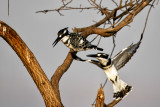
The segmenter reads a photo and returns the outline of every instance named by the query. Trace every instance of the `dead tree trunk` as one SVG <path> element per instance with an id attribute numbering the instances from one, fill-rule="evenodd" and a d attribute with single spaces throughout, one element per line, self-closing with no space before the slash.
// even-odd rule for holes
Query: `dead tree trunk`
<path id="1" fill-rule="evenodd" d="M 46 75 L 39 64 L 34 55 L 24 42 L 19 36 L 16 32 L 15 30 L 14 30 L 9 26 L 5 23 L 1 21 L 0 22 L 0 36 L 9 44 L 19 57 L 26 68 L 28 72 L 34 81 L 42 96 L 44 100 L 47 107 L 54 107 L 58 106 L 58 107 L 62 106 L 62 104 L 58 98 L 56 96 L 56 92 L 54 91 L 52 86 Z M 57 85 L 59 84 L 55 84 L 53 85 Z"/>

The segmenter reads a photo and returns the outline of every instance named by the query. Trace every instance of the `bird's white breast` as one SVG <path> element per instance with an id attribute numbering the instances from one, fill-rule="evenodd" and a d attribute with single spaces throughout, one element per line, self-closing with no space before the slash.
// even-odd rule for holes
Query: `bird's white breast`
<path id="1" fill-rule="evenodd" d="M 104 70 L 104 71 L 108 78 L 115 78 L 116 75 L 117 77 L 118 73 L 114 65 L 113 65 L 109 68 Z"/>
<path id="2" fill-rule="evenodd" d="M 69 38 L 69 36 L 64 36 L 61 40 L 63 43 L 67 41 Z"/>

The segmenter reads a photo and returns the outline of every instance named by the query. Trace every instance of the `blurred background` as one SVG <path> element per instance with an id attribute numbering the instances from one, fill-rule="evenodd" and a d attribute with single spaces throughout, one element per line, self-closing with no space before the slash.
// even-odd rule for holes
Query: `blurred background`
<path id="1" fill-rule="evenodd" d="M 85 27 L 95 23 L 92 21 L 100 21 L 104 16 L 100 16 L 97 11 L 91 10 L 84 10 L 81 14 L 78 10 L 66 11 L 61 12 L 65 16 L 61 16 L 56 12 L 50 12 L 46 14 L 34 12 L 41 10 L 59 8 L 62 4 L 60 0 L 35 0 L 31 1 L 15 0 L 10 0 L 10 14 L 8 17 L 8 4 L 7 0 L 0 0 L 0 19 L 6 23 L 14 29 L 28 46 L 34 54 L 39 62 L 42 68 L 48 77 L 50 79 L 58 66 L 62 64 L 69 50 L 67 47 L 60 42 L 53 48 L 52 45 L 53 41 L 57 38 L 57 32 L 64 27 L 68 27 L 71 32 L 73 27 Z M 160 20 L 160 4 L 154 6 L 150 14 L 147 26 L 142 43 L 136 54 L 132 58 L 119 72 L 120 78 L 129 84 L 133 86 L 133 91 L 119 103 L 115 107 L 159 107 L 160 93 L 160 87 L 159 83 L 160 79 L 159 62 L 160 49 L 159 46 L 160 35 L 159 30 Z M 45 105 L 42 97 L 35 84 L 19 58 L 9 45 L 0 37 L 0 107 L 44 107 Z M 73 61 L 72 65 L 64 75 L 60 81 L 60 90 L 62 102 L 65 107 L 91 107 L 97 95 L 97 91 L 100 87 L 100 84 L 105 82 L 106 76 L 102 70 L 93 64 L 76 61 Z M 124 48 L 128 46 L 132 43 L 136 43 L 140 38 L 144 25 L 149 6 L 139 13 L 130 25 L 125 27 L 117 33 L 116 40 L 116 47 L 113 56 L 115 55 Z M 111 37 L 107 38 L 102 38 L 99 47 L 104 48 L 104 52 L 110 54 L 113 46 L 112 39 Z M 111 102 L 113 93 L 112 84 L 108 81 L 104 89 L 105 93 L 105 103 Z M 87 58 L 86 55 L 92 53 L 96 53 L 99 51 L 92 50 L 85 52 L 79 52 L 78 55 L 83 58 Z M 78 0 L 73 2 L 75 6 L 79 6 L 79 4 L 88 5 L 85 0 L 79 1 Z M 92 40 L 95 36 L 94 34 L 93 36 L 89 36 L 88 40 Z M 98 40 L 97 38 L 92 44 L 97 44 Z M 111 4 L 107 2 L 103 5 L 107 6 Z"/>

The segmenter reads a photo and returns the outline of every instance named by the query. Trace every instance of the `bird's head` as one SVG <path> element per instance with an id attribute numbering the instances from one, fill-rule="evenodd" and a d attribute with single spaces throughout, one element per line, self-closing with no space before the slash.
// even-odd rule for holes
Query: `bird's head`
<path id="1" fill-rule="evenodd" d="M 86 56 L 89 57 L 97 58 L 101 64 L 105 66 L 109 64 L 107 63 L 110 63 L 111 59 L 110 59 L 108 54 L 102 53 L 99 53 L 95 54 L 90 54 Z"/>
<path id="2" fill-rule="evenodd" d="M 67 26 L 66 28 L 62 29 L 58 32 L 58 36 L 56 40 L 54 41 L 52 45 L 53 45 L 53 48 L 65 35 L 66 37 L 69 33 L 68 28 Z"/>

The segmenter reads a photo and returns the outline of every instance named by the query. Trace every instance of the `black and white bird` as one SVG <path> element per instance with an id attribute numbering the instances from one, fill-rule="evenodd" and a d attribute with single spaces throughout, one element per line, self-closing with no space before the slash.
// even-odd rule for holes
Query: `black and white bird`
<path id="1" fill-rule="evenodd" d="M 74 59 L 78 60 L 83 61 L 89 62 L 95 64 L 104 70 L 105 73 L 108 79 L 109 80 L 113 83 L 113 87 L 114 93 L 113 98 L 116 99 L 123 98 L 130 90 L 131 92 L 132 86 L 129 86 L 128 84 L 121 80 L 119 76 L 116 68 L 114 64 L 112 59 L 108 57 L 110 56 L 109 55 L 104 53 L 99 53 L 95 54 L 91 54 L 86 56 L 96 58 L 100 61 L 92 60 L 84 60 L 80 58 L 79 58 L 76 56 L 72 55 Z"/>
<path id="2" fill-rule="evenodd" d="M 57 38 L 52 45 L 53 45 L 53 47 L 61 40 L 68 48 L 72 49 L 77 52 L 79 51 L 83 51 L 87 50 L 94 49 L 101 51 L 103 51 L 103 49 L 91 44 L 89 41 L 84 38 L 81 34 L 77 33 L 70 33 L 68 30 L 68 28 L 65 28 L 63 29 L 58 32 L 58 36 Z"/>
<path id="3" fill-rule="evenodd" d="M 91 57 L 93 57 L 98 59 L 98 61 L 96 60 L 86 60 L 82 59 L 74 54 L 72 54 L 73 58 L 80 61 L 88 62 L 92 63 L 96 65 L 102 69 L 103 69 L 108 79 L 109 80 L 113 83 L 113 87 L 114 93 L 113 98 L 116 99 L 122 98 L 126 95 L 132 90 L 132 86 L 129 85 L 123 81 L 122 81 L 118 75 L 118 72 L 117 71 L 125 65 L 131 58 L 139 47 L 143 36 L 142 34 L 140 41 L 138 43 L 134 44 L 132 44 L 128 47 L 124 49 L 120 52 L 113 58 L 111 59 L 108 54 L 103 53 L 91 54 L 86 56 Z"/>

